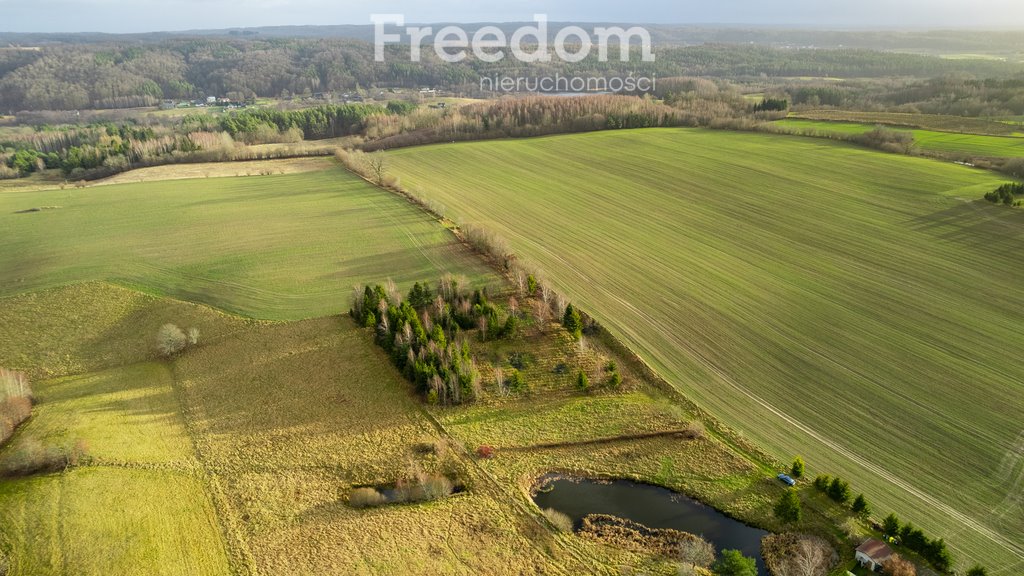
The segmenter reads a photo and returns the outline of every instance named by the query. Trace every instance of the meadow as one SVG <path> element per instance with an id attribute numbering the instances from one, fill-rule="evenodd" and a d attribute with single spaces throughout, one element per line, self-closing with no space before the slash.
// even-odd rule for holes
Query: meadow
<path id="1" fill-rule="evenodd" d="M 159 294 L 211 305 L 220 309 L 262 319 L 293 320 L 334 314 L 347 305 L 344 298 L 352 285 L 391 278 L 402 287 L 448 272 L 465 275 L 476 283 L 491 276 L 487 267 L 432 219 L 403 200 L 384 194 L 338 167 L 280 176 L 275 164 L 274 175 L 231 178 L 209 178 L 35 191 L 0 192 L 0 268 L 0 295 L 13 295 L 83 281 L 105 280 Z M 228 170 L 247 170 L 246 166 L 227 164 Z M 307 169 L 312 160 L 295 160 Z M 48 208 L 38 212 L 23 213 L 34 208 Z"/>
<path id="2" fill-rule="evenodd" d="M 652 387 L 622 361 L 627 386 L 620 392 L 584 395 L 572 391 L 571 384 L 545 383 L 526 396 L 497 397 L 470 407 L 426 409 L 365 331 L 344 315 L 287 323 L 246 320 L 198 305 L 149 295 L 94 281 L 0 299 L 0 322 L 12 328 L 0 337 L 0 358 L 34 375 L 38 401 L 32 418 L 0 452 L 0 467 L 31 443 L 84 445 L 83 461 L 66 472 L 0 480 L 0 550 L 10 561 L 11 574 L 101 574 L 142 572 L 156 574 L 523 574 L 619 574 L 637 569 L 652 574 L 675 574 L 674 564 L 635 552 L 614 549 L 550 529 L 528 497 L 532 479 L 554 468 L 603 476 L 621 475 L 677 487 L 746 518 L 771 526 L 770 507 L 782 490 L 769 473 L 714 435 L 686 440 L 674 436 L 580 447 L 572 444 L 619 435 L 682 429 L 698 417 Z M 436 502 L 358 510 L 346 504 L 353 487 L 393 483 L 413 462 L 428 469 L 443 461 L 454 462 L 467 485 L 466 491 Z M 155 357 L 151 342 L 158 327 L 168 320 L 201 329 L 200 344 L 169 361 Z M 539 365 L 579 348 L 555 332 L 503 344 L 536 351 Z M 809 503 L 805 528 L 829 533 L 828 507 Z M 496 446 L 499 456 L 480 462 L 471 454 L 481 443 Z M 591 354 L 610 354 L 597 339 L 590 346 Z"/>
<path id="3" fill-rule="evenodd" d="M 999 136 L 1022 136 L 1019 127 L 995 118 L 979 118 L 934 114 L 852 111 L 848 110 L 811 110 L 792 114 L 790 117 L 811 120 L 897 126 L 942 132 L 962 133 Z"/>
<path id="4" fill-rule="evenodd" d="M 1016 136 L 997 136 L 903 128 L 897 127 L 893 129 L 911 132 L 914 137 L 915 144 L 923 150 L 957 155 L 962 154 L 964 158 L 977 157 L 1008 158 L 1024 156 L 1024 137 Z M 816 120 L 788 118 L 772 124 L 797 131 L 814 131 L 824 133 L 833 132 L 845 134 L 862 134 L 877 128 L 877 124 Z"/>
<path id="5" fill-rule="evenodd" d="M 1024 345 L 1024 315 L 1018 310 L 1024 255 L 1021 249 L 1023 212 L 986 205 L 979 198 L 1005 180 L 992 174 L 930 160 L 877 153 L 836 142 L 786 136 L 677 129 L 663 129 L 434 146 L 388 153 L 389 171 L 406 188 L 446 206 L 451 219 L 488 228 L 507 239 L 519 256 L 631 347 L 669 381 L 708 410 L 782 458 L 802 453 L 813 473 L 842 474 L 868 495 L 880 515 L 893 511 L 947 541 L 960 562 L 982 561 L 996 574 L 1014 574 L 1024 566 L 1024 509 L 1018 494 L 1024 467 L 1020 454 L 1023 374 L 1010 351 Z"/>

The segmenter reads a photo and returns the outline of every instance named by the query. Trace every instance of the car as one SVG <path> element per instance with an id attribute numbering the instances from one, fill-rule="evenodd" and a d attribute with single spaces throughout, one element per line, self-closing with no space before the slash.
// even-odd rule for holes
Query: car
<path id="1" fill-rule="evenodd" d="M 788 475 L 781 472 L 777 477 L 779 480 L 791 487 L 796 485 L 796 481 Z"/>

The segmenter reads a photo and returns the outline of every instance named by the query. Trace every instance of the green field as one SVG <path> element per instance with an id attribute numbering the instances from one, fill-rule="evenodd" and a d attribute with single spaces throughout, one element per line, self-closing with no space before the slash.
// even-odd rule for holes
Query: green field
<path id="1" fill-rule="evenodd" d="M 962 154 L 966 157 L 1024 157 L 1024 137 L 979 135 L 916 129 L 894 129 L 912 132 L 916 144 L 922 149 L 928 151 L 958 154 Z M 846 134 L 863 134 L 876 128 L 877 124 L 807 120 L 791 118 L 774 122 L 773 124 L 798 131 L 836 132 Z"/>
<path id="2" fill-rule="evenodd" d="M 877 512 L 895 511 L 948 541 L 958 559 L 984 561 L 996 574 L 1013 575 L 1024 569 L 1024 514 L 1019 489 L 1024 473 L 1021 444 L 1024 439 L 1024 374 L 1012 351 L 1024 347 L 1024 315 L 1019 306 L 1024 270 L 1024 212 L 986 205 L 979 197 L 1003 181 L 991 174 L 929 160 L 878 153 L 835 142 L 784 136 L 673 129 L 601 133 L 527 140 L 445 145 L 390 152 L 390 170 L 407 186 L 447 206 L 453 218 L 490 228 L 509 240 L 514 249 L 691 397 L 782 457 L 803 453 L 813 473 L 843 474 L 875 501 Z"/>
<path id="3" fill-rule="evenodd" d="M 474 280 L 488 276 L 487 267 L 453 239 L 450 233 L 405 201 L 382 193 L 339 168 L 303 174 L 140 183 L 80 189 L 0 193 L 0 296 L 21 293 L 85 280 L 108 280 L 258 318 L 271 319 L 300 319 L 336 313 L 348 304 L 344 300 L 353 285 L 391 277 L 401 286 L 441 276 L 442 271 L 463 274 Z M 60 207 L 30 214 L 17 212 L 38 207 Z"/>

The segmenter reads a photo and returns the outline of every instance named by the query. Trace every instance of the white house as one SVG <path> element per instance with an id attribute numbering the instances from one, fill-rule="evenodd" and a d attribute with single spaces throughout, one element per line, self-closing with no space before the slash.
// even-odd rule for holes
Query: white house
<path id="1" fill-rule="evenodd" d="M 877 571 L 881 570 L 882 566 L 893 554 L 892 549 L 885 543 L 876 539 L 869 539 L 856 549 L 856 560 L 861 566 L 866 567 L 873 571 Z"/>

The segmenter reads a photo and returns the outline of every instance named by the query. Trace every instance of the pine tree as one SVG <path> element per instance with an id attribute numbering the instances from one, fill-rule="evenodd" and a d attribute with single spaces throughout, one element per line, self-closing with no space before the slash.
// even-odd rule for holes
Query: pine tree
<path id="1" fill-rule="evenodd" d="M 859 516 L 867 516 L 870 512 L 870 508 L 863 494 L 859 494 L 855 499 L 852 505 L 852 509 L 853 513 Z"/>
<path id="2" fill-rule="evenodd" d="M 582 319 L 577 309 L 570 303 L 566 308 L 563 320 L 563 327 L 572 335 L 575 340 L 580 340 L 582 337 Z"/>
<path id="3" fill-rule="evenodd" d="M 795 489 L 787 489 L 774 509 L 775 515 L 784 522 L 789 523 L 799 522 L 802 516 L 802 509 L 798 494 Z"/>
<path id="4" fill-rule="evenodd" d="M 794 479 L 798 479 L 804 476 L 805 470 L 805 464 L 801 456 L 797 456 L 794 460 L 791 469 L 791 475 Z"/>

